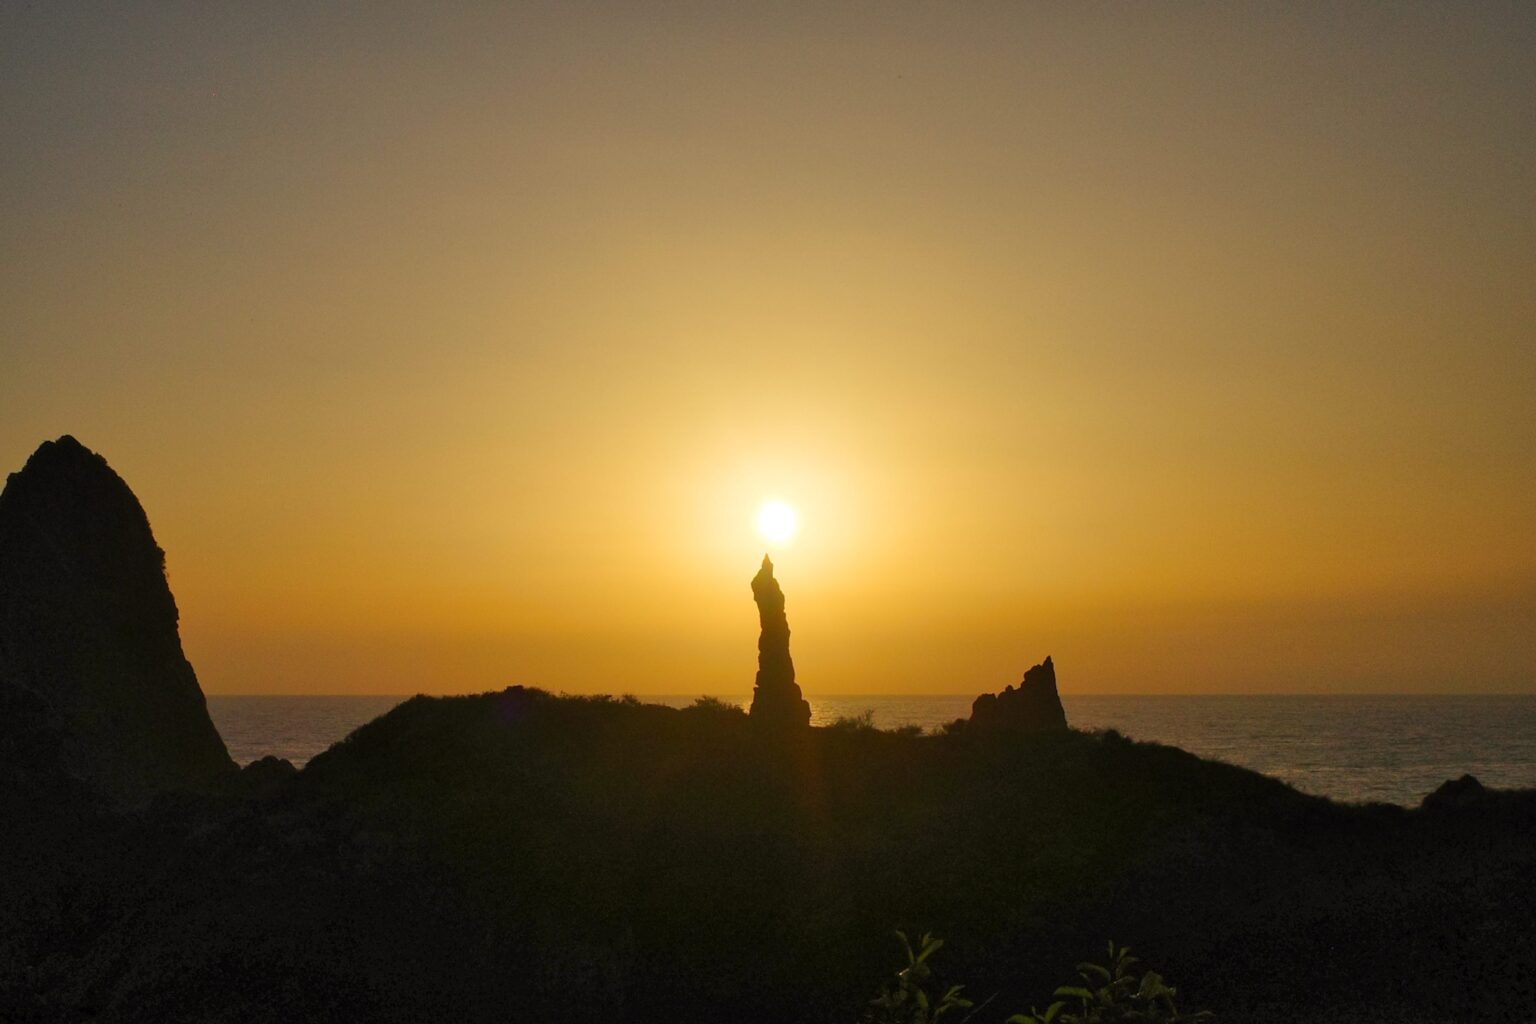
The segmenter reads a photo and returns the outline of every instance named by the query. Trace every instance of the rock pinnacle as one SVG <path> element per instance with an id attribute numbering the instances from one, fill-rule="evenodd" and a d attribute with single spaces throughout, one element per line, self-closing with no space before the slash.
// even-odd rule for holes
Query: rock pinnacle
<path id="1" fill-rule="evenodd" d="M 127 485 L 101 458 L 68 435 L 41 445 L 19 472 L 10 475 L 0 496 L 0 710 L 0 763 L 23 739 L 32 745 L 24 769 L 37 771 L 46 761 L 121 802 L 134 803 L 162 790 L 197 786 L 236 770 L 207 712 L 203 693 L 180 645 L 177 608 L 166 580 L 163 559 L 142 506 Z M 48 750 L 35 750 L 42 736 L 49 737 Z"/>
<path id="2" fill-rule="evenodd" d="M 759 664 L 750 711 L 751 720 L 771 728 L 805 728 L 809 725 L 810 709 L 795 681 L 794 669 L 789 649 L 790 632 L 787 621 L 784 595 L 774 575 L 771 560 L 765 555 L 761 568 L 750 584 L 760 615 Z"/>

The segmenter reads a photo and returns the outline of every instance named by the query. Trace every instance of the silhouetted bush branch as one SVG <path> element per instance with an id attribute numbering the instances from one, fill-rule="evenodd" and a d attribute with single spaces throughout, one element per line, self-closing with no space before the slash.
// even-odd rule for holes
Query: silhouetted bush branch
<path id="1" fill-rule="evenodd" d="M 1177 991 L 1155 971 L 1135 969 L 1141 960 L 1112 941 L 1108 943 L 1108 961 L 1104 964 L 1086 962 L 1077 964 L 1081 983 L 1059 986 L 1047 1008 L 1009 1016 L 1004 1024 L 1129 1024 L 1136 1021 L 1151 1024 L 1192 1024 L 1213 1019 L 1209 1011 L 1180 1012 L 1175 1002 Z M 925 933 L 915 951 L 905 934 L 897 931 L 907 962 L 874 1000 L 864 1018 L 865 1024 L 932 1024 L 957 1011 L 972 1010 L 961 1020 L 969 1020 L 981 1009 L 962 996 L 963 985 L 940 986 L 929 961 L 944 943 Z"/>
<path id="2" fill-rule="evenodd" d="M 827 727 L 833 731 L 853 732 L 876 731 L 873 708 L 856 715 L 848 716 L 841 716 Z"/>

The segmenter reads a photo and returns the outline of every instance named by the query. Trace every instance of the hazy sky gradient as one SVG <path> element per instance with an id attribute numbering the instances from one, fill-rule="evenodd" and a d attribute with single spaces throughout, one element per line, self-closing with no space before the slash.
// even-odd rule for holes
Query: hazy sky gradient
<path id="1" fill-rule="evenodd" d="M 1004 3 L 854 4 L 248 5 L 7 5 L 0 9 L 0 465 L 15 470 L 39 441 L 68 432 L 107 457 L 141 497 L 167 556 L 188 652 L 208 692 L 457 692 L 524 683 L 571 691 L 742 693 L 755 671 L 755 508 L 772 495 L 798 506 L 804 531 L 779 563 L 802 684 L 809 694 L 999 690 L 1049 652 L 1067 692 L 1536 690 L 1536 9 L 1527 4 L 1047 5 Z"/>

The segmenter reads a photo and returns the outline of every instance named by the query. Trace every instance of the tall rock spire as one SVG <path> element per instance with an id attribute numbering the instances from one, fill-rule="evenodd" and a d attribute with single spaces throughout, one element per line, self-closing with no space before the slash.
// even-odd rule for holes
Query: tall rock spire
<path id="1" fill-rule="evenodd" d="M 164 573 L 163 558 L 139 501 L 103 458 L 66 436 L 43 444 L 0 493 L 0 708 L 22 709 L 23 714 L 0 714 L 0 762 L 26 743 L 32 759 L 42 758 L 115 798 L 133 803 L 163 789 L 200 785 L 236 769 L 207 713 L 204 696 L 178 639 L 178 612 Z"/>
<path id="2" fill-rule="evenodd" d="M 759 610 L 761 629 L 759 641 L 759 664 L 750 712 L 751 720 L 769 727 L 805 728 L 809 725 L 810 709 L 795 681 L 794 669 L 789 649 L 789 629 L 786 616 L 784 595 L 774 575 L 771 560 L 765 555 L 761 568 L 751 582 L 752 591 Z"/>

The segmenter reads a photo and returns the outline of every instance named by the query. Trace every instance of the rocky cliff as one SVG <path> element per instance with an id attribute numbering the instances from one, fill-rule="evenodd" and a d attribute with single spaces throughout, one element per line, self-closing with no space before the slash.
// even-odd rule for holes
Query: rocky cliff
<path id="1" fill-rule="evenodd" d="M 24 769 L 57 768 L 88 783 L 113 800 L 135 802 L 164 789 L 198 786 L 235 768 L 209 716 L 198 681 L 180 646 L 177 608 L 165 578 L 164 557 L 138 499 L 103 458 L 66 436 L 41 445 L 20 472 L 10 475 L 0 498 L 0 706 L 26 707 L 28 714 L 0 719 L 0 757 L 28 759 Z"/>

